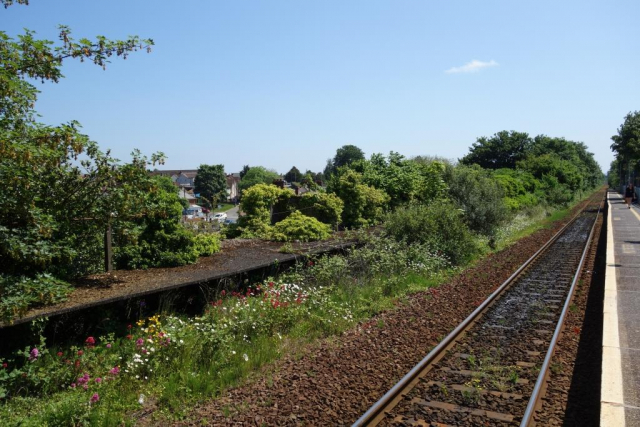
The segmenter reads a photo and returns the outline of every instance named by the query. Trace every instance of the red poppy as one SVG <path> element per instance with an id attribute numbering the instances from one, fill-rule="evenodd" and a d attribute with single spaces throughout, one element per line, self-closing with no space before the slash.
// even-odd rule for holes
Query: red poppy
<path id="1" fill-rule="evenodd" d="M 85 340 L 85 342 L 89 347 L 93 347 L 95 345 L 95 341 L 94 337 L 90 336 Z"/>

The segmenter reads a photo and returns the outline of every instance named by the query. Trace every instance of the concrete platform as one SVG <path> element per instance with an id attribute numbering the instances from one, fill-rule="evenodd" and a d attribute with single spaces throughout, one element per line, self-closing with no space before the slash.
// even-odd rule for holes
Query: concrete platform
<path id="1" fill-rule="evenodd" d="M 640 426 L 640 206 L 635 206 L 629 209 L 618 192 L 608 192 L 609 210 L 607 229 L 607 263 L 605 283 L 601 407 L 601 426 L 611 427 L 632 426 Z"/>

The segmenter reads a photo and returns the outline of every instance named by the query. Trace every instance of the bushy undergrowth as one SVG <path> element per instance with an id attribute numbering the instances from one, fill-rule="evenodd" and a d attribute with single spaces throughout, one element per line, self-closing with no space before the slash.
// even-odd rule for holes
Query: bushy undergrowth
<path id="1" fill-rule="evenodd" d="M 462 265 L 472 258 L 479 251 L 476 242 L 466 225 L 463 211 L 452 203 L 447 201 L 436 201 L 429 205 L 413 204 L 400 208 L 388 215 L 384 224 L 384 229 L 386 234 L 398 241 L 405 241 L 410 244 L 415 243 L 423 244 L 445 257 L 454 265 Z"/>
<path id="2" fill-rule="evenodd" d="M 71 285 L 64 281 L 55 278 L 48 274 L 39 274 L 33 277 L 0 274 L 0 319 L 6 321 L 21 316 L 30 308 L 44 305 L 57 303 L 65 300 L 72 290 Z"/>
<path id="3" fill-rule="evenodd" d="M 330 235 L 330 227 L 314 218 L 309 216 L 304 215 L 299 211 L 295 211 L 285 219 L 274 225 L 271 231 L 271 239 L 278 241 L 291 241 L 298 240 L 303 242 L 327 239 Z"/>
<path id="4" fill-rule="evenodd" d="M 220 251 L 220 236 L 215 233 L 203 233 L 195 236 L 194 239 L 194 248 L 198 256 L 209 256 L 215 253 Z"/>

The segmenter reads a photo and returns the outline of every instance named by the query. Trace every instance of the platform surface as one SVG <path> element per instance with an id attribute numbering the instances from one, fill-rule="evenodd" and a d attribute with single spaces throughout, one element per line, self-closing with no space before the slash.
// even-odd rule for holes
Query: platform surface
<path id="1" fill-rule="evenodd" d="M 609 427 L 632 426 L 640 426 L 640 206 L 628 207 L 619 193 L 610 191 L 608 195 L 609 211 L 607 223 L 607 264 L 605 282 L 602 382 L 601 401 L 601 426 Z"/>

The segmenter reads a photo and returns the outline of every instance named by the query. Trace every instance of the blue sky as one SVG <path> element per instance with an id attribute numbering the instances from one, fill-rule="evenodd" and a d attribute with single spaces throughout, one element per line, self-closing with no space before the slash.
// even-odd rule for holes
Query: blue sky
<path id="1" fill-rule="evenodd" d="M 285 173 L 294 164 L 300 169 L 321 170 L 337 148 L 347 143 L 359 146 L 367 153 L 397 151 L 405 155 L 435 155 L 455 159 L 464 155 L 476 138 L 507 129 L 584 141 L 606 172 L 611 160 L 610 139 L 629 111 L 640 110 L 640 57 L 638 53 L 640 4 L 637 0 L 602 1 L 424 0 L 275 1 L 59 1 L 31 0 L 28 7 L 16 5 L 0 12 L 0 28 L 14 36 L 27 27 L 43 38 L 56 39 L 58 24 L 70 25 L 76 38 L 100 35 L 118 39 L 132 34 L 152 38 L 156 44 L 151 54 L 136 53 L 124 61 L 116 59 L 104 71 L 94 65 L 67 62 L 63 70 L 66 78 L 58 84 L 45 84 L 36 108 L 50 125 L 78 119 L 88 135 L 124 161 L 135 147 L 146 153 L 163 150 L 169 158 L 165 168 L 196 168 L 200 163 L 223 164 L 228 172 L 237 171 L 245 164 L 262 165 Z"/>

